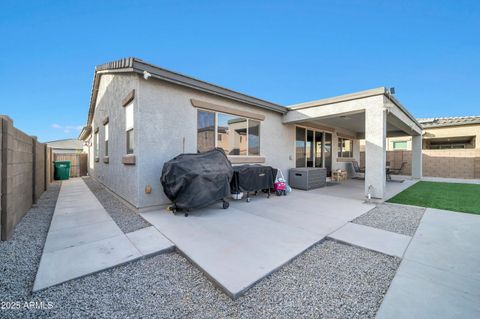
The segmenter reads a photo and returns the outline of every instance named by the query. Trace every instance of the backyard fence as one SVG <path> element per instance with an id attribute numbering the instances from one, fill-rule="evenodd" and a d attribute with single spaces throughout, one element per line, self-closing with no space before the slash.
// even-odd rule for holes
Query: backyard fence
<path id="1" fill-rule="evenodd" d="M 87 153 L 53 153 L 53 160 L 51 165 L 53 165 L 53 161 L 70 161 L 70 177 L 79 177 L 87 175 Z"/>
<path id="2" fill-rule="evenodd" d="M 50 169 L 50 153 L 47 145 L 37 142 L 37 138 L 27 135 L 13 126 L 13 122 L 8 116 L 0 115 L 0 208 L 0 239 L 5 240 L 9 239 L 15 227 L 29 209 L 47 188 L 49 183 Z"/>
<path id="3" fill-rule="evenodd" d="M 423 176 L 434 177 L 472 179 L 480 179 L 480 149 L 447 149 L 443 150 L 422 150 L 422 171 Z M 387 151 L 387 160 L 392 168 L 400 168 L 403 161 L 406 163 L 401 173 L 403 175 L 411 175 L 411 164 L 412 156 L 411 151 L 401 150 L 395 150 L 391 151 Z M 360 157 L 361 166 L 365 166 L 365 152 L 361 152 Z"/>

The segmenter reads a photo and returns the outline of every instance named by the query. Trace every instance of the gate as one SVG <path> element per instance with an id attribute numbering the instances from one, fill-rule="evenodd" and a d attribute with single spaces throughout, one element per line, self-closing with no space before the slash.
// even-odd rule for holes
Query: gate
<path id="1" fill-rule="evenodd" d="M 70 169 L 70 177 L 79 177 L 87 175 L 87 155 L 89 155 L 85 153 L 57 154 L 53 153 L 53 161 L 70 161 L 71 162 Z M 52 172 L 53 174 L 53 167 Z"/>

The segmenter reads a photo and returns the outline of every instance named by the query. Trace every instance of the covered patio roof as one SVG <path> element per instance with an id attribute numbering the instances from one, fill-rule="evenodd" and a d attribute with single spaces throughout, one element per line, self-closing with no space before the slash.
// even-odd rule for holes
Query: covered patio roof
<path id="1" fill-rule="evenodd" d="M 292 124 L 297 123 L 310 124 L 333 128 L 340 128 L 354 132 L 359 140 L 365 138 L 365 111 L 371 108 L 380 107 L 387 111 L 387 137 L 404 136 L 413 136 L 422 134 L 422 127 L 417 121 L 399 101 L 384 87 L 374 89 L 308 102 L 292 105 L 288 107 L 289 112 L 284 115 L 283 123 L 288 124 Z"/>
<path id="2" fill-rule="evenodd" d="M 288 106 L 288 111 L 283 117 L 283 124 L 295 124 L 328 130 L 333 132 L 337 131 L 343 135 L 347 134 L 356 139 L 365 139 L 365 152 L 366 166 L 364 192 L 365 196 L 382 199 L 387 195 L 386 190 L 386 137 L 412 136 L 412 177 L 420 178 L 422 174 L 422 127 L 418 122 L 398 100 L 391 94 L 390 90 L 384 87 L 373 89 L 345 95 Z"/>

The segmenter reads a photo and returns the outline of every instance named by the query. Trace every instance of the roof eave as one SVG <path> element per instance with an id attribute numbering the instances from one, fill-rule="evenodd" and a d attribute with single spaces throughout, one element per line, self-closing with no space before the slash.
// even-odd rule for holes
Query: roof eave
<path id="1" fill-rule="evenodd" d="M 131 72 L 143 75 L 146 70 L 150 74 L 155 78 L 195 89 L 219 96 L 234 100 L 250 105 L 279 113 L 284 114 L 288 111 L 285 107 L 274 103 L 263 100 L 241 93 L 216 85 L 197 79 L 158 67 L 135 58 L 127 58 L 115 61 L 96 66 L 94 76 L 90 101 L 89 111 L 87 119 L 87 126 L 91 125 L 93 119 L 99 84 L 101 75 L 115 73 L 127 73 Z"/>
<path id="2" fill-rule="evenodd" d="M 134 59 L 133 62 L 133 68 L 135 72 L 143 75 L 146 70 L 150 74 L 155 78 L 206 92 L 212 94 L 241 102 L 247 104 L 279 113 L 284 114 L 288 111 L 285 107 L 268 101 L 257 98 L 238 92 L 213 84 L 185 75 L 158 67 L 145 62 Z"/>
<path id="3" fill-rule="evenodd" d="M 84 126 L 81 131 L 78 138 L 79 140 L 83 140 L 84 141 L 90 136 L 91 132 L 91 127 L 89 124 L 88 126 Z"/>

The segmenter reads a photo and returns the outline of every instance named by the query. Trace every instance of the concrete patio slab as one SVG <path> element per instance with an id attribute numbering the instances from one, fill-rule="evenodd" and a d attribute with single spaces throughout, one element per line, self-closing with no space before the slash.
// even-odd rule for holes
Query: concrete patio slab
<path id="1" fill-rule="evenodd" d="M 342 199 L 351 199 L 364 201 L 366 200 L 365 193 L 365 181 L 357 179 L 350 179 L 340 182 L 333 182 L 329 183 L 329 186 L 317 189 L 311 191 L 328 196 L 338 197 Z M 413 179 L 409 176 L 391 176 L 396 182 L 387 182 L 386 185 L 384 200 L 374 200 L 377 202 L 382 202 L 387 200 L 404 190 L 418 182 L 418 179 Z M 400 180 L 404 182 L 397 182 Z"/>
<path id="2" fill-rule="evenodd" d="M 61 187 L 53 217 L 52 219 L 34 284 L 33 291 L 37 291 L 63 282 L 90 274 L 128 262 L 132 261 L 145 255 L 165 250 L 167 240 L 158 231 L 155 235 L 147 231 L 131 236 L 138 241 L 134 244 L 121 230 L 80 177 L 62 182 Z M 143 248 L 137 250 L 137 246 Z"/>
<path id="3" fill-rule="evenodd" d="M 230 203 L 230 208 L 226 210 L 221 209 L 219 204 L 203 209 L 193 211 L 187 218 L 180 214 L 175 215 L 165 210 L 142 213 L 142 216 L 159 230 L 166 237 L 174 243 L 178 250 L 199 267 L 231 297 L 235 298 L 241 295 L 254 284 L 300 254 L 307 249 L 327 236 L 329 232 L 338 228 L 354 218 L 368 211 L 374 207 L 357 200 L 345 199 L 342 203 L 337 197 L 321 196 L 315 192 L 295 191 L 286 196 L 266 198 L 263 193 L 253 198 L 250 203 L 243 201 L 234 201 Z"/>
<path id="4" fill-rule="evenodd" d="M 144 256 L 168 251 L 172 251 L 175 247 L 172 242 L 166 239 L 155 227 L 151 226 L 132 232 L 126 234 L 127 237 L 132 243 L 140 252 Z"/>
<path id="5" fill-rule="evenodd" d="M 340 241 L 372 250 L 380 252 L 385 254 L 402 258 L 410 242 L 411 238 L 412 237 L 404 235 L 371 227 L 352 223 L 347 223 L 340 229 L 329 235 L 330 238 Z"/>
<path id="6" fill-rule="evenodd" d="M 480 268 L 480 251 L 477 246 L 480 241 L 480 216 L 471 214 L 460 213 L 428 208 L 405 254 L 404 258 L 377 314 L 377 318 L 480 318 Z"/>

